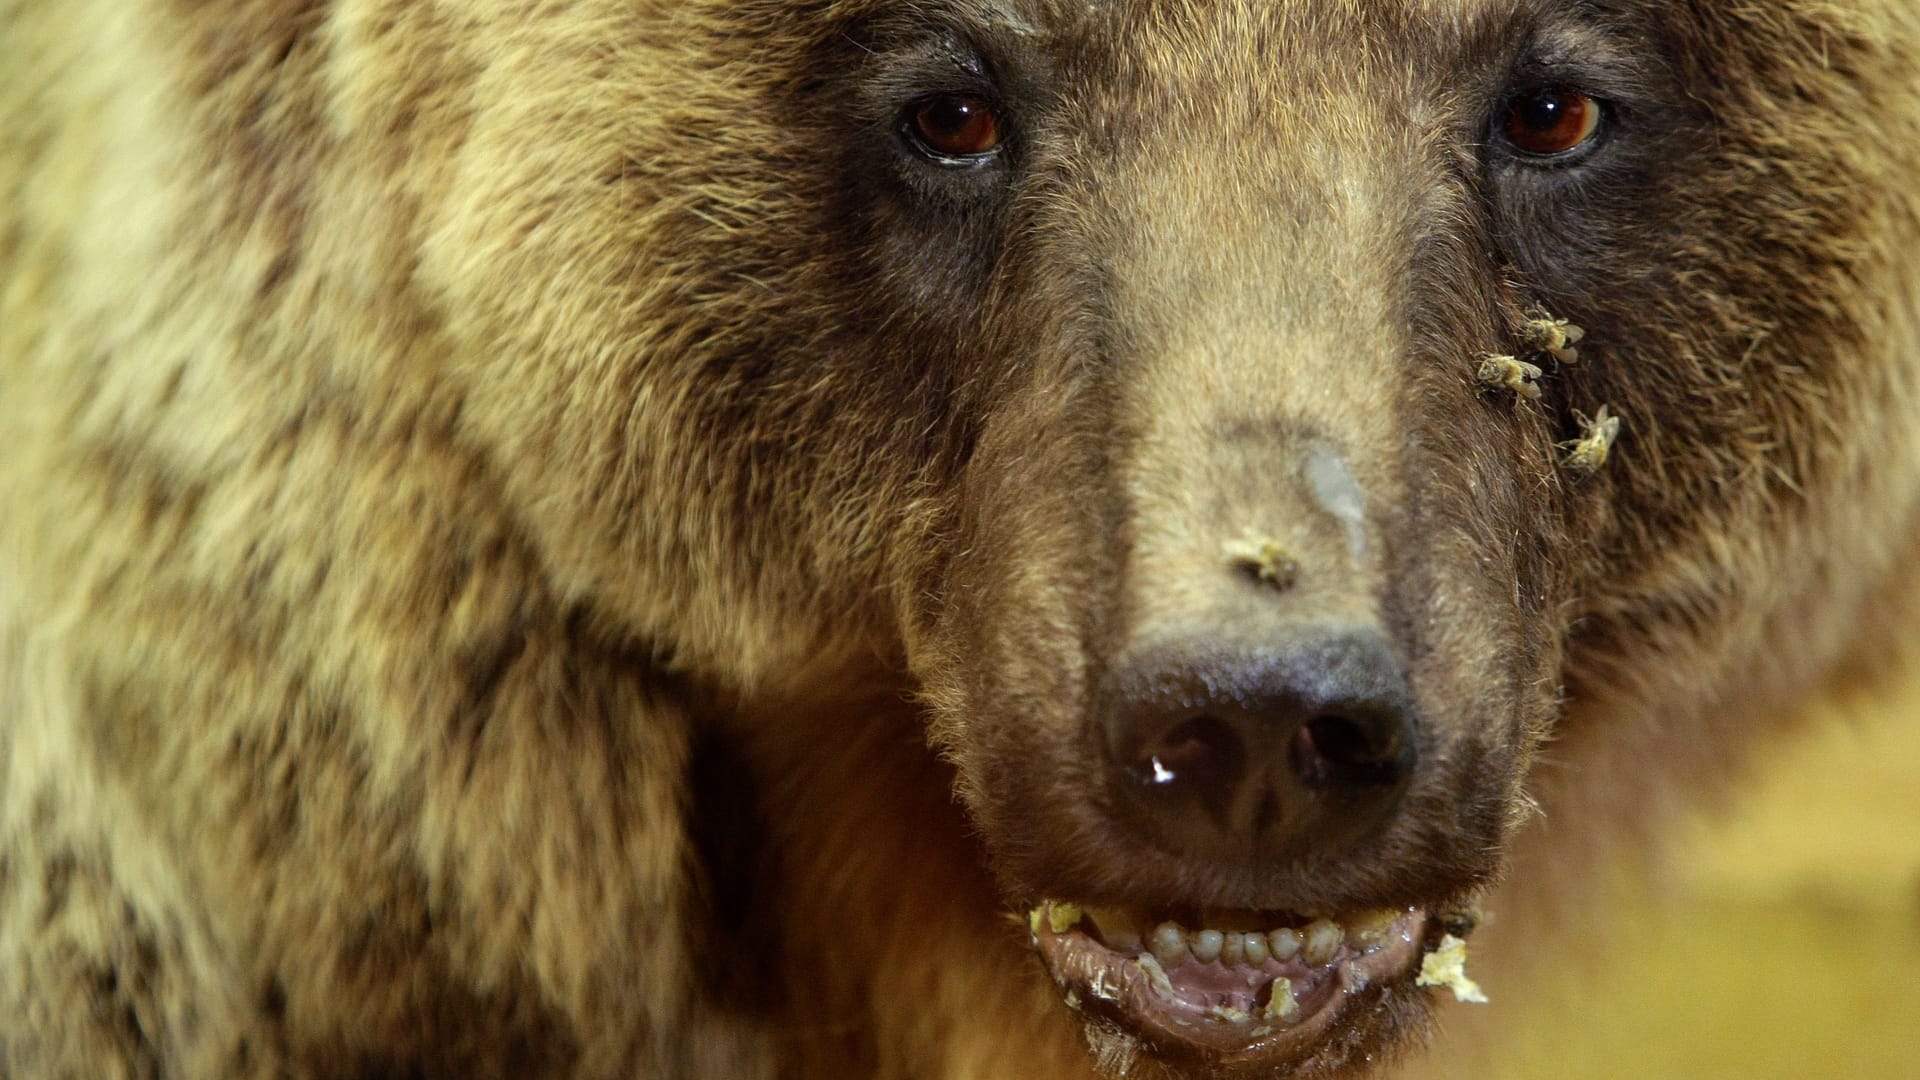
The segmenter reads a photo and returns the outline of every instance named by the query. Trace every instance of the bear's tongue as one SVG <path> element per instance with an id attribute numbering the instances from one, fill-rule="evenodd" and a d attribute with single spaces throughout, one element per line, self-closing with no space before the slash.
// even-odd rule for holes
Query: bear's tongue
<path id="1" fill-rule="evenodd" d="M 1190 913 L 1187 920 L 1156 918 L 1131 910 L 1049 902 L 1032 910 L 1029 920 L 1035 942 L 1072 1007 L 1098 1007 L 1152 1034 L 1222 1048 L 1275 1036 L 1319 1016 L 1335 999 L 1364 988 L 1373 978 L 1400 975 L 1417 955 L 1427 919 L 1420 909 L 1377 910 L 1337 919 L 1244 911 Z"/>

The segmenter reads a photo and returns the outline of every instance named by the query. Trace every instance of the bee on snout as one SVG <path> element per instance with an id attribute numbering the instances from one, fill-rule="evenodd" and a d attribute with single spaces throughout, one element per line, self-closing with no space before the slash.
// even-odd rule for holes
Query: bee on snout
<path id="1" fill-rule="evenodd" d="M 1281 591 L 1291 588 L 1297 579 L 1299 565 L 1276 540 L 1250 530 L 1242 539 L 1228 543 L 1224 549 L 1229 562 L 1246 572 L 1257 582 Z"/>
<path id="2" fill-rule="evenodd" d="M 1562 463 L 1570 471 L 1584 476 L 1595 473 L 1606 464 L 1622 422 L 1603 404 L 1591 418 L 1576 410 L 1574 415 L 1581 428 L 1580 438 L 1559 445 L 1568 452 Z"/>

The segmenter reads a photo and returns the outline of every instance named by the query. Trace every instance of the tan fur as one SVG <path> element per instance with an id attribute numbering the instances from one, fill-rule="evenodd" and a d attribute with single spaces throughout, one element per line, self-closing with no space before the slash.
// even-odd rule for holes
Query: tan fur
<path id="1" fill-rule="evenodd" d="M 1897 662 L 1920 585 L 1920 20 L 1907 0 L 1610 5 L 1624 52 L 1656 57 L 1637 118 L 1650 173 L 1606 174 L 1559 211 L 1499 191 L 1480 161 L 1485 103 L 1533 27 L 1604 52 L 1576 5 L 1499 0 L 1121 2 L 164 0 L 0 0 L 0 1076 L 925 1077 L 1197 1076 L 1066 1010 L 1010 913 L 1039 898 L 1436 903 L 1500 884 L 1474 972 L 1494 996 L 1556 919 L 1578 916 L 1594 862 L 1647 844 L 1678 807 L 1718 788 L 1811 698 L 1866 687 Z M 1410 794 L 1404 822 L 1348 865 L 1284 877 L 1202 866 L 1115 829 L 1088 739 L 1109 674 L 1176 640 L 1255 641 L 1280 619 L 1339 617 L 1395 634 L 1443 764 Z M 928 27 L 985 40 L 1031 110 L 1016 194 L 941 186 L 895 161 L 894 113 L 927 77 Z M 1526 349 L 1514 330 L 1540 310 L 1584 327 L 1579 364 L 1483 393 L 1479 358 Z M 1356 1071 L 1420 1034 L 1414 1005 L 1324 1047 L 1302 1075 Z M 1626 420 L 1605 464 L 1575 482 L 1555 448 L 1603 405 Z M 1248 588 L 1227 547 L 1251 532 L 1288 558 L 1289 588 Z"/>

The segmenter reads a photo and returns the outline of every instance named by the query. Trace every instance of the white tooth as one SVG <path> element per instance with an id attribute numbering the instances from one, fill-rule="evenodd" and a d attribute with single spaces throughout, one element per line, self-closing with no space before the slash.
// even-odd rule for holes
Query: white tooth
<path id="1" fill-rule="evenodd" d="M 1066 902 L 1054 901 L 1048 904 L 1047 919 L 1049 927 L 1055 935 L 1063 934 L 1080 922 L 1083 914 L 1082 909 L 1075 905 Z"/>
<path id="2" fill-rule="evenodd" d="M 1274 929 L 1268 935 L 1269 950 L 1275 959 L 1283 961 L 1291 959 L 1301 951 L 1302 939 L 1300 932 L 1290 928 Z"/>
<path id="3" fill-rule="evenodd" d="M 1151 948 L 1153 956 L 1162 964 L 1171 966 L 1183 962 L 1189 958 L 1188 938 L 1186 932 L 1176 923 L 1170 921 L 1162 923 L 1154 929 L 1151 938 Z"/>
<path id="4" fill-rule="evenodd" d="M 1103 931 L 1102 935 L 1108 947 L 1116 951 L 1129 952 L 1137 952 L 1142 950 L 1142 938 L 1138 933 L 1130 929 L 1120 929 L 1111 932 Z"/>
<path id="5" fill-rule="evenodd" d="M 1242 965 L 1246 959 L 1246 952 L 1245 947 L 1246 935 L 1240 932 L 1231 931 L 1224 934 L 1221 955 L 1222 962 L 1230 966 Z"/>
<path id="6" fill-rule="evenodd" d="M 1284 977 L 1273 980 L 1271 997 L 1263 1014 L 1268 1018 L 1284 1020 L 1289 1018 L 1298 1012 L 1298 1007 L 1293 991 L 1291 980 Z"/>
<path id="7" fill-rule="evenodd" d="M 1159 962 L 1151 955 L 1143 955 L 1135 961 L 1146 975 L 1152 988 L 1164 997 L 1171 998 L 1174 994 L 1172 982 Z"/>
<path id="8" fill-rule="evenodd" d="M 1203 963 L 1210 962 L 1218 959 L 1224 944 L 1224 936 L 1219 930 L 1205 929 L 1191 936 L 1190 946 L 1195 959 Z"/>
<path id="9" fill-rule="evenodd" d="M 1244 937 L 1244 954 L 1246 963 L 1257 967 L 1265 963 L 1270 956 L 1270 952 L 1267 935 L 1259 933 L 1246 933 Z"/>
<path id="10" fill-rule="evenodd" d="M 1307 927 L 1304 936 L 1303 956 L 1308 963 L 1317 965 L 1329 962 L 1337 951 L 1345 935 L 1341 925 L 1321 917 Z"/>

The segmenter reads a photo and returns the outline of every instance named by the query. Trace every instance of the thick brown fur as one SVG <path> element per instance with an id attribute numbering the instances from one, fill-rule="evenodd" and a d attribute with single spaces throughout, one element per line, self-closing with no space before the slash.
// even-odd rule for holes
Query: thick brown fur
<path id="1" fill-rule="evenodd" d="M 1641 846 L 1682 801 L 1718 786 L 1807 700 L 1887 670 L 1916 597 L 1920 505 L 1920 16 L 1909 0 L 1329 0 L 1066 3 L 1055 0 L 469 0 L 0 0 L 0 1077 L 1086 1077 L 1093 1066 L 1174 1075 L 1123 1038 L 1080 1030 L 1007 914 L 1045 896 L 1299 908 L 1434 902 L 1500 882 L 1488 959 L 1516 954 L 1613 845 Z M 1370 620 L 1390 633 L 1423 708 L 1432 760 L 1395 824 L 1341 864 L 1238 868 L 1159 851 L 1115 822 L 1087 735 L 1126 665 L 1168 640 L 1252 641 L 1278 610 Z M 1488 132 L 1509 85 L 1529 77 L 1585 80 L 1619 107 L 1611 140 L 1580 167 L 1552 170 L 1505 158 Z M 895 128 L 908 103 L 939 91 L 992 95 L 1011 121 L 1002 157 L 964 175 L 919 160 Z M 1580 364 L 1548 369 L 1538 404 L 1484 394 L 1474 372 L 1538 309 L 1585 327 Z M 1341 1073 L 1418 1036 L 1421 1010 L 1405 995 L 1313 1054 L 1305 1072 Z M 1251 528 L 1299 560 L 1294 588 L 1240 590 L 1216 553 Z M 1607 466 L 1583 479 L 1558 468 L 1559 449 L 1602 404 L 1625 421 Z M 1367 499 L 1365 520 L 1339 519 L 1302 465 L 1321 452 Z"/>

